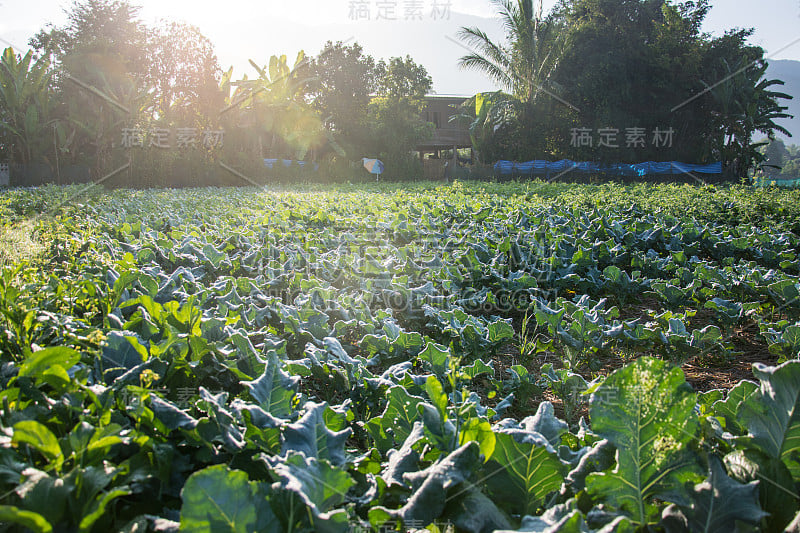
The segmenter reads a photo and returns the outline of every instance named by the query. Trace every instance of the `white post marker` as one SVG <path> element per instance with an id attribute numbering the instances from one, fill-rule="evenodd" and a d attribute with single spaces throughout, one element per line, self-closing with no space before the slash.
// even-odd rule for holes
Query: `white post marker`
<path id="1" fill-rule="evenodd" d="M 8 186 L 10 183 L 10 165 L 7 163 L 0 163 L 0 186 Z"/>
<path id="2" fill-rule="evenodd" d="M 376 182 L 379 181 L 379 176 L 383 173 L 385 169 L 384 164 L 379 160 L 377 159 L 361 158 L 365 168 L 371 173 L 376 174 Z"/>

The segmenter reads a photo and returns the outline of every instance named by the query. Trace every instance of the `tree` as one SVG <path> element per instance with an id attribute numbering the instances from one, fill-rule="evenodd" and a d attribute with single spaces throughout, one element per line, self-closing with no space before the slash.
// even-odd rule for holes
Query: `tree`
<path id="1" fill-rule="evenodd" d="M 97 71 L 103 71 L 108 77 L 112 74 L 133 76 L 140 86 L 145 86 L 149 62 L 146 27 L 138 20 L 139 8 L 124 0 L 74 0 L 70 9 L 66 10 L 68 21 L 64 27 L 56 27 L 50 24 L 36 34 L 29 43 L 39 55 L 51 57 L 54 66 L 66 72 L 68 78 L 73 75 L 89 85 L 96 79 Z"/>
<path id="2" fill-rule="evenodd" d="M 506 158 L 519 159 L 530 158 L 547 150 L 549 141 L 559 136 L 558 125 L 568 120 L 573 111 L 569 103 L 560 98 L 561 88 L 555 83 L 553 77 L 557 70 L 565 45 L 562 21 L 552 16 L 544 16 L 542 1 L 522 0 L 493 0 L 506 30 L 506 42 L 501 44 L 493 42 L 486 33 L 477 28 L 461 28 L 459 37 L 476 50 L 459 60 L 461 68 L 481 71 L 500 85 L 505 92 L 493 95 L 486 103 L 487 107 L 481 121 L 482 141 L 478 156 L 485 160 L 502 151 Z"/>
<path id="3" fill-rule="evenodd" d="M 423 121 L 420 116 L 425 103 L 406 97 L 376 97 L 369 106 L 370 127 L 369 131 L 371 139 L 367 154 L 375 155 L 386 164 L 387 175 L 398 178 L 412 178 L 418 176 L 421 171 L 420 163 L 412 153 L 420 142 L 430 137 L 433 132 L 433 124 Z"/>
<path id="4" fill-rule="evenodd" d="M 363 147 L 368 141 L 367 125 L 369 104 L 377 88 L 378 73 L 374 59 L 370 56 L 363 53 L 362 47 L 357 43 L 348 46 L 340 42 L 334 43 L 328 41 L 319 55 L 311 60 L 310 69 L 313 77 L 311 92 L 315 107 L 325 119 L 325 123 L 337 143 L 346 154 L 350 154 L 351 158 L 357 158 L 363 151 Z"/>
<path id="5" fill-rule="evenodd" d="M 431 91 L 432 80 L 423 66 L 415 63 L 410 56 L 404 58 L 396 57 L 379 63 L 376 68 L 378 75 L 378 96 L 372 99 L 368 109 L 368 118 L 370 142 L 367 146 L 370 154 L 375 154 L 385 162 L 389 176 L 408 178 L 417 176 L 421 171 L 421 164 L 412 154 L 419 142 L 430 137 L 433 131 L 433 125 L 424 121 L 421 116 L 425 105 L 425 95 Z"/>
<path id="6" fill-rule="evenodd" d="M 662 161 L 680 159 L 699 162 L 702 158 L 702 143 L 698 143 L 696 132 L 703 126 L 702 99 L 697 99 L 675 108 L 699 92 L 696 88 L 701 78 L 705 37 L 701 32 L 702 21 L 709 8 L 707 1 L 675 3 L 659 0 L 563 0 L 552 15 L 562 23 L 568 43 L 554 78 L 563 90 L 562 97 L 579 109 L 573 127 L 589 129 L 595 134 L 602 129 L 615 131 L 618 139 L 609 146 L 598 146 L 597 140 L 592 146 L 574 147 L 569 154 L 572 158 L 613 162 Z M 667 146 L 652 142 L 656 130 L 675 132 Z M 636 129 L 645 134 L 647 142 L 627 144 L 625 134 Z"/>
<path id="7" fill-rule="evenodd" d="M 388 62 L 380 61 L 376 67 L 377 85 L 377 92 L 383 96 L 397 99 L 402 98 L 421 100 L 432 90 L 432 79 L 425 68 L 421 65 L 416 64 L 409 55 L 404 58 L 398 57 L 389 58 Z"/>
<path id="8" fill-rule="evenodd" d="M 551 78 L 558 64 L 560 47 L 560 42 L 556 35 L 558 29 L 556 21 L 544 17 L 542 0 L 538 0 L 535 10 L 533 0 L 491 0 L 497 7 L 500 18 L 506 30 L 506 44 L 493 43 L 486 33 L 477 28 L 462 28 L 458 33 L 459 38 L 477 50 L 461 58 L 458 62 L 462 68 L 482 71 L 520 101 L 530 105 L 548 89 L 552 89 Z"/>
<path id="9" fill-rule="evenodd" d="M 119 163 L 113 156 L 113 147 L 120 137 L 125 124 L 142 123 L 149 106 L 142 101 L 147 93 L 146 74 L 148 65 L 146 28 L 138 19 L 139 8 L 124 0 L 75 0 L 67 11 L 67 23 L 60 28 L 49 24 L 31 39 L 30 44 L 41 57 L 50 57 L 57 73 L 54 77 L 56 96 L 59 102 L 60 148 L 67 162 L 88 163 L 97 175 L 102 175 Z"/>
<path id="10" fill-rule="evenodd" d="M 569 49 L 560 63 L 556 78 L 564 88 L 564 97 L 581 109 L 579 125 L 596 130 L 607 127 L 620 129 L 639 127 L 650 133 L 656 130 L 674 130 L 671 146 L 649 143 L 644 147 L 628 147 L 611 150 L 587 149 L 581 155 L 632 162 L 653 159 L 698 162 L 724 161 L 729 177 L 741 177 L 757 162 L 758 154 L 750 140 L 756 131 L 780 131 L 773 120 L 780 117 L 783 110 L 776 102 L 785 95 L 768 90 L 775 82 L 763 80 L 764 50 L 747 43 L 753 30 L 734 30 L 715 38 L 702 32 L 702 24 L 710 9 L 709 0 L 674 2 L 664 0 L 563 0 L 555 15 L 563 20 L 568 32 Z"/>
<path id="11" fill-rule="evenodd" d="M 423 121 L 421 115 L 425 102 L 424 98 L 431 90 L 432 80 L 425 68 L 410 57 L 396 57 L 377 62 L 370 56 L 365 54 L 358 43 L 349 46 L 329 42 L 322 51 L 312 62 L 314 106 L 325 119 L 330 149 L 326 156 L 331 167 L 341 164 L 341 173 L 351 172 L 349 163 L 366 156 L 379 157 L 386 163 L 388 173 L 396 177 L 410 177 L 418 174 L 420 168 L 411 153 L 420 141 L 431 135 L 433 126 Z"/>
<path id="12" fill-rule="evenodd" d="M 516 148 L 510 144 L 520 137 L 513 132 L 520 125 L 520 102 L 514 96 L 500 91 L 486 93 L 480 93 L 465 101 L 459 108 L 460 114 L 454 119 L 468 124 L 472 146 L 477 160 L 482 163 L 489 164 L 500 159 L 507 158 L 508 154 L 517 153 Z"/>
<path id="13" fill-rule="evenodd" d="M 67 12 L 67 23 L 61 27 L 49 25 L 36 34 L 30 43 L 40 56 L 51 58 L 58 71 L 53 79 L 59 106 L 59 143 L 61 152 L 74 162 L 89 162 L 99 175 L 119 166 L 124 154 L 114 148 L 119 146 L 123 127 L 138 127 L 146 130 L 152 127 L 170 127 L 176 124 L 183 127 L 208 126 L 215 122 L 225 99 L 219 91 L 219 69 L 212 45 L 195 27 L 167 22 L 150 29 L 138 19 L 139 8 L 125 0 L 74 0 Z"/>
<path id="14" fill-rule="evenodd" d="M 609 162 L 638 162 L 647 160 L 705 162 L 724 160 L 731 173 L 739 176 L 757 162 L 758 155 L 749 139 L 756 132 L 782 131 L 773 121 L 786 115 L 778 102 L 787 95 L 770 90 L 779 81 L 763 79 L 763 49 L 746 44 L 751 31 L 738 29 L 715 39 L 702 32 L 702 24 L 710 8 L 709 0 L 686 1 L 654 0 L 562 0 L 550 14 L 543 16 L 541 0 L 535 10 L 532 0 L 495 0 L 508 35 L 504 45 L 494 43 L 479 29 L 462 29 L 461 37 L 477 51 L 461 59 L 462 67 L 480 69 L 502 86 L 508 97 L 492 96 L 491 109 L 478 118 L 484 151 L 490 146 L 512 160 L 546 157 Z M 581 128 L 593 133 L 592 144 L 572 145 L 571 135 Z M 598 138 L 601 131 L 612 138 Z"/>
<path id="15" fill-rule="evenodd" d="M 162 22 L 159 26 L 147 30 L 147 47 L 150 60 L 145 75 L 146 86 L 154 90 L 155 99 L 154 114 L 165 123 L 179 123 L 186 127 L 196 123 L 207 125 L 209 120 L 217 114 L 223 105 L 223 97 L 219 90 L 220 70 L 212 43 L 194 26 L 173 22 Z"/>
<path id="16" fill-rule="evenodd" d="M 774 139 L 774 132 L 778 131 L 786 135 L 791 135 L 786 129 L 774 122 L 781 118 L 792 118 L 778 102 L 779 99 L 792 99 L 789 95 L 770 90 L 774 85 L 782 86 L 784 82 L 777 80 L 769 80 L 764 77 L 768 66 L 767 62 L 760 59 L 755 62 L 742 64 L 742 59 L 732 66 L 724 60 L 727 72 L 723 81 L 714 85 L 705 84 L 713 96 L 716 104 L 712 114 L 716 128 L 720 156 L 733 177 L 743 178 L 747 176 L 748 171 L 764 161 L 764 155 L 757 149 L 766 143 L 753 143 L 752 139 L 756 132 L 767 134 L 770 140 Z"/>
<path id="17" fill-rule="evenodd" d="M 795 158 L 788 161 L 783 168 L 781 172 L 781 176 L 788 178 L 796 179 L 800 179 L 800 159 Z"/>
<path id="18" fill-rule="evenodd" d="M 784 143 L 781 139 L 775 139 L 771 141 L 767 140 L 768 143 L 763 152 L 764 156 L 764 164 L 771 167 L 780 168 L 790 158 L 790 154 Z"/>

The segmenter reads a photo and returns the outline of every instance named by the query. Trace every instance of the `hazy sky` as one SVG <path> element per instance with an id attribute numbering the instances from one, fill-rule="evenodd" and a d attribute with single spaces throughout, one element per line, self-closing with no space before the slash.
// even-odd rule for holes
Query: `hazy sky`
<path id="1" fill-rule="evenodd" d="M 483 0 L 361 0 L 370 19 L 352 20 L 355 0 L 321 0 L 259 1 L 229 0 L 212 2 L 195 0 L 139 0 L 142 19 L 150 24 L 160 18 L 184 21 L 198 26 L 214 43 L 223 70 L 234 65 L 238 74 L 253 72 L 247 61 L 251 58 L 264 65 L 270 55 L 284 53 L 293 58 L 300 49 L 315 55 L 327 40 L 357 40 L 374 57 L 384 57 L 409 54 L 426 67 L 432 75 L 436 92 L 447 94 L 469 94 L 494 87 L 480 74 L 460 71 L 455 63 L 466 51 L 450 40 L 462 25 L 478 25 L 496 39 L 503 36 L 490 2 Z M 705 30 L 717 34 L 734 27 L 754 27 L 756 31 L 752 39 L 776 59 L 800 59 L 800 0 L 715 0 Z M 71 5 L 71 0 L 0 0 L 0 38 L 24 49 L 30 37 L 48 22 L 60 24 L 66 19 L 62 9 Z M 555 4 L 555 0 L 545 0 L 545 10 Z M 392 16 L 393 5 L 395 21 L 384 19 Z"/>

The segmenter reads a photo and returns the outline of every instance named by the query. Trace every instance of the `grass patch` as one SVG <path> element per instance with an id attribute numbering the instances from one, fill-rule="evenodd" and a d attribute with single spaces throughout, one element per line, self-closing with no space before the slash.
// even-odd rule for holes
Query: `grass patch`
<path id="1" fill-rule="evenodd" d="M 40 257 L 46 250 L 45 245 L 37 239 L 35 232 L 35 225 L 31 220 L 27 220 L 0 228 L 0 266 L 4 267 L 17 265 L 22 262 L 30 262 Z"/>

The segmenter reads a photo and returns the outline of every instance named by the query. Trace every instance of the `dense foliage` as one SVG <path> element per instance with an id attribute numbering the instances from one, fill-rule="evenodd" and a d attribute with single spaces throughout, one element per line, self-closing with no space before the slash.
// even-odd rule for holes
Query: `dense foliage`
<path id="1" fill-rule="evenodd" d="M 769 179 L 780 179 L 784 180 L 800 178 L 800 148 L 796 145 L 792 144 L 788 146 L 780 139 L 776 139 L 771 141 L 767 140 L 762 141 L 765 145 L 760 149 L 764 158 L 764 162 L 760 174 Z"/>
<path id="2" fill-rule="evenodd" d="M 730 188 L 461 184 L 451 186 L 302 188 L 287 190 L 82 191 L 76 188 L 9 190 L 0 197 L 4 223 L 0 293 L 0 531 L 341 531 L 454 526 L 457 531 L 783 530 L 799 510 L 798 415 L 800 404 L 800 272 L 797 192 Z M 735 341 L 743 330 L 771 356 L 754 367 L 754 382 L 744 381 L 729 390 L 692 391 L 679 365 L 723 364 L 740 356 Z M 20 230 L 40 246 L 38 256 L 20 258 L 8 242 Z M 593 372 L 610 353 L 629 362 L 603 374 Z"/>
<path id="3" fill-rule="evenodd" d="M 42 167 L 46 175 L 59 176 L 61 167 L 78 166 L 90 169 L 96 180 L 127 164 L 131 169 L 125 180 L 145 186 L 186 186 L 184 175 L 219 173 L 212 179 L 196 179 L 192 185 L 232 183 L 242 185 L 265 174 L 264 159 L 313 160 L 322 163 L 322 173 L 337 178 L 351 178 L 362 156 L 382 157 L 389 166 L 389 175 L 395 178 L 419 177 L 421 166 L 410 154 L 419 140 L 429 137 L 432 127 L 421 119 L 422 100 L 433 84 L 425 68 L 408 57 L 376 61 L 363 54 L 359 45 L 329 44 L 313 59 L 300 52 L 295 59 L 280 55 L 253 57 L 251 73 L 220 70 L 212 43 L 194 25 L 165 21 L 150 26 L 139 19 L 139 7 L 126 0 L 74 0 L 66 11 L 67 21 L 63 26 L 47 25 L 30 40 L 31 52 L 7 48 L 0 57 L 0 158 L 5 162 Z M 224 131 L 220 144 L 209 145 L 202 133 Z M 137 144 L 132 146 L 126 135 L 137 131 Z M 191 142 L 181 142 L 181 132 L 195 139 Z M 164 176 L 173 176 L 173 182 L 163 183 Z M 235 172 L 223 170 L 220 161 Z M 167 136 L 155 138 L 158 130 Z"/>
<path id="4" fill-rule="evenodd" d="M 329 43 L 312 59 L 301 52 L 295 61 L 280 54 L 253 57 L 251 72 L 220 71 L 213 45 L 195 26 L 167 21 L 150 26 L 139 19 L 139 8 L 128 0 L 72 0 L 63 26 L 46 25 L 29 41 L 33 53 L 8 48 L 0 58 L 0 159 L 25 166 L 16 184 L 26 185 L 57 181 L 100 179 L 123 167 L 128 169 L 127 184 L 175 186 L 258 182 L 263 173 L 279 179 L 299 177 L 301 167 L 266 172 L 263 159 L 310 160 L 320 164 L 323 178 L 344 181 L 355 176 L 362 157 L 378 157 L 386 163 L 387 178 L 416 180 L 422 173 L 422 164 L 414 150 L 433 133 L 434 125 L 423 119 L 424 97 L 433 86 L 426 69 L 407 56 L 375 61 L 357 44 Z M 787 133 L 776 121 L 787 116 L 780 80 L 766 78 L 764 50 L 747 42 L 753 31 L 740 28 L 715 37 L 701 31 L 710 1 L 636 0 L 562 0 L 547 14 L 541 0 L 496 0 L 507 39 L 495 43 L 479 28 L 464 28 L 460 35 L 472 52 L 461 59 L 462 66 L 484 71 L 503 91 L 475 95 L 463 109 L 480 162 L 490 164 L 498 160 L 564 159 L 608 162 L 681 161 L 696 163 L 725 162 L 725 178 L 739 180 L 765 160 L 753 135 Z M 196 134 L 224 131 L 222 146 Z M 129 132 L 136 131 L 136 148 L 131 147 Z"/>
<path id="5" fill-rule="evenodd" d="M 368 154 L 381 159 L 386 165 L 390 176 L 397 178 L 418 178 L 421 174 L 421 163 L 413 152 L 421 141 L 426 140 L 432 135 L 433 125 L 423 120 L 424 98 L 432 90 L 432 79 L 424 67 L 414 62 L 410 56 L 377 61 L 365 54 L 359 44 L 346 45 L 341 42 L 328 42 L 312 63 L 311 69 L 314 75 L 311 91 L 315 106 L 324 117 L 331 142 L 319 152 L 332 177 L 349 179 L 354 173 L 349 163 Z"/>
<path id="6" fill-rule="evenodd" d="M 498 83 L 505 93 L 482 95 L 488 107 L 482 115 L 478 108 L 472 128 L 475 144 L 486 162 L 504 159 L 523 161 L 535 159 L 620 162 L 663 161 L 724 162 L 728 176 L 740 178 L 762 160 L 752 141 L 756 131 L 771 136 L 776 132 L 788 133 L 774 121 L 788 116 L 782 102 L 791 97 L 777 90 L 784 82 L 765 78 L 767 65 L 764 50 L 747 42 L 753 30 L 733 29 L 718 37 L 703 32 L 702 25 L 711 7 L 710 1 L 632 0 L 562 0 L 548 13 L 543 12 L 541 0 L 495 0 L 507 36 L 503 42 L 494 41 L 478 28 L 464 28 L 459 36 L 475 51 L 461 58 L 461 67 L 482 71 Z M 652 142 L 655 131 L 673 131 L 668 144 Z M 590 130 L 593 142 L 575 142 L 575 130 Z M 642 143 L 630 142 L 630 133 L 638 129 L 647 135 Z M 611 139 L 600 136 L 603 130 L 614 134 Z"/>

